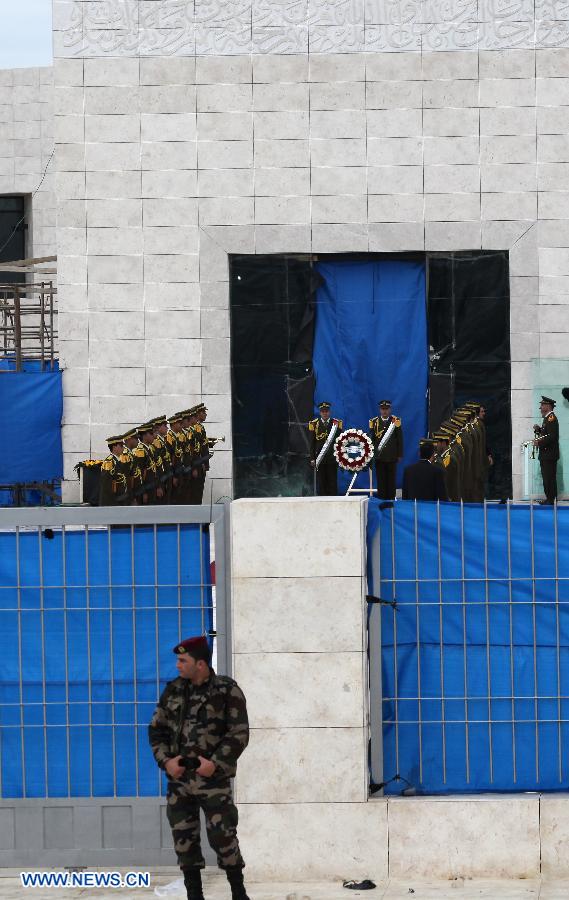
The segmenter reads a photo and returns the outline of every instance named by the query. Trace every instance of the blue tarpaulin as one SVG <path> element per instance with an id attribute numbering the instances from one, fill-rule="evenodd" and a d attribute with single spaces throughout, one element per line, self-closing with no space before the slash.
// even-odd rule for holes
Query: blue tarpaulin
<path id="1" fill-rule="evenodd" d="M 372 646 L 369 653 L 381 653 L 384 780 L 399 774 L 422 793 L 501 791 L 567 791 L 569 780 L 569 508 L 469 504 L 396 502 L 392 508 L 382 509 L 376 500 L 370 502 L 368 525 L 368 582 L 370 593 L 398 606 L 381 605 L 381 646 Z M 387 786 L 387 792 L 401 792 L 400 782 Z"/>
<path id="2" fill-rule="evenodd" d="M 0 751 L 2 797 L 15 797 L 114 796 L 128 796 L 157 796 L 162 778 L 150 751 L 146 729 L 164 682 L 177 676 L 172 648 L 182 636 L 207 632 L 212 626 L 212 603 L 209 558 L 209 534 L 195 525 L 168 526 L 98 529 L 55 530 L 52 537 L 21 529 L 17 548 L 15 533 L 0 532 Z"/>
<path id="3" fill-rule="evenodd" d="M 4 371 L 0 376 L 0 409 L 7 427 L 3 428 L 3 439 L 0 445 L 0 483 L 7 484 L 59 480 L 63 474 L 63 462 L 61 436 L 61 423 L 63 404 L 61 371 L 40 371 L 38 363 L 28 361 L 23 372 Z M 1 369 L 9 369 L 10 360 L 4 360 Z"/>
<path id="4" fill-rule="evenodd" d="M 333 404 L 332 415 L 343 419 L 345 426 L 368 430 L 369 419 L 378 415 L 378 401 L 391 398 L 394 413 L 402 418 L 404 433 L 404 463 L 398 467 L 398 478 L 401 485 L 403 466 L 417 460 L 419 439 L 426 435 L 428 359 L 424 263 L 409 261 L 382 261 L 318 263 L 317 269 L 324 279 L 324 284 L 318 289 L 313 361 L 316 380 L 315 403 L 326 399 Z M 350 477 L 342 472 L 339 491 L 344 492 Z"/>

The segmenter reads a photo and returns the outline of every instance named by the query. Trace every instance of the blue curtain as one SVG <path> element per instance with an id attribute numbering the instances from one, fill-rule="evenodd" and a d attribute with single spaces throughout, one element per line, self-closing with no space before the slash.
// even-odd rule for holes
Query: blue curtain
<path id="1" fill-rule="evenodd" d="M 332 416 L 343 419 L 345 427 L 368 429 L 369 419 L 378 414 L 378 402 L 385 398 L 392 400 L 394 414 L 402 418 L 405 451 L 403 464 L 398 467 L 398 482 L 400 486 L 404 466 L 418 459 L 418 440 L 425 435 L 427 427 L 427 391 L 428 369 L 427 329 L 424 263 L 408 261 L 322 262 L 317 267 L 325 282 L 318 290 L 313 360 L 316 383 L 314 404 L 327 399 L 333 404 Z M 345 492 L 350 477 L 342 472 L 339 481 L 340 493 Z"/>
<path id="2" fill-rule="evenodd" d="M 568 791 L 569 783 L 569 508 L 492 505 L 443 503 L 400 501 L 385 510 L 373 499 L 368 512 L 368 582 L 370 593 L 397 604 L 397 609 L 381 605 L 381 647 L 371 646 L 370 653 L 382 653 L 383 779 L 399 774 L 421 793 L 508 791 Z M 405 784 L 395 782 L 387 786 L 387 793 L 400 793 Z"/>
<path id="3" fill-rule="evenodd" d="M 9 484 L 36 481 L 46 481 L 60 479 L 63 474 L 63 460 L 61 438 L 61 423 L 63 404 L 62 375 L 60 371 L 39 372 L 40 363 L 28 362 L 23 373 L 10 372 L 8 363 L 0 368 L 5 369 L 0 375 L 0 406 L 5 426 L 0 444 L 0 483 Z"/>

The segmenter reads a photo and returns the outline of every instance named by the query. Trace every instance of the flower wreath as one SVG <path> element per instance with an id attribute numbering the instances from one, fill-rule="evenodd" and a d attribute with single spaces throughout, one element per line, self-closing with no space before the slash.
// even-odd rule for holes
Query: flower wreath
<path id="1" fill-rule="evenodd" d="M 359 472 L 365 469 L 371 461 L 374 455 L 373 443 L 369 436 L 363 430 L 352 428 L 344 431 L 339 435 L 335 442 L 334 449 L 334 453 L 337 463 L 341 468 L 351 472 Z"/>

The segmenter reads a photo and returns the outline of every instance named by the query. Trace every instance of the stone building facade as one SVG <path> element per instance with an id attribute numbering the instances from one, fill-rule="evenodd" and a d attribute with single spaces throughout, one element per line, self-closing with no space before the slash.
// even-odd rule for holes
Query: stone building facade
<path id="1" fill-rule="evenodd" d="M 61 362 L 64 367 L 65 409 L 63 433 L 68 500 L 77 497 L 72 468 L 79 459 L 102 452 L 106 433 L 203 398 L 210 409 L 211 432 L 228 436 L 213 462 L 214 496 L 231 495 L 230 357 L 228 259 L 230 253 L 306 253 L 496 249 L 509 251 L 510 271 L 514 497 L 521 493 L 522 459 L 518 448 L 534 422 L 534 360 L 562 361 L 569 356 L 569 9 L 565 0 L 397 0 L 211 0 L 109 0 L 105 3 L 58 0 L 54 3 L 54 135 Z M 34 214 L 46 229 L 51 220 L 35 199 Z M 47 90 L 51 75 L 43 70 L 34 91 Z"/>

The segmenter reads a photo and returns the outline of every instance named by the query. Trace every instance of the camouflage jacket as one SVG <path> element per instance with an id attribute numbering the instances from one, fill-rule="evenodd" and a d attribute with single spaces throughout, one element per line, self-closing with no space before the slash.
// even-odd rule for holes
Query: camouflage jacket
<path id="1" fill-rule="evenodd" d="M 249 742 L 249 728 L 245 697 L 236 682 L 228 677 L 217 675 L 212 668 L 210 678 L 200 686 L 193 686 L 189 680 L 179 677 L 168 683 L 161 696 L 149 726 L 149 739 L 152 751 L 159 766 L 163 769 L 167 760 L 177 755 L 188 756 L 202 755 L 216 764 L 216 772 L 213 777 L 234 778 L 238 759 Z"/>

